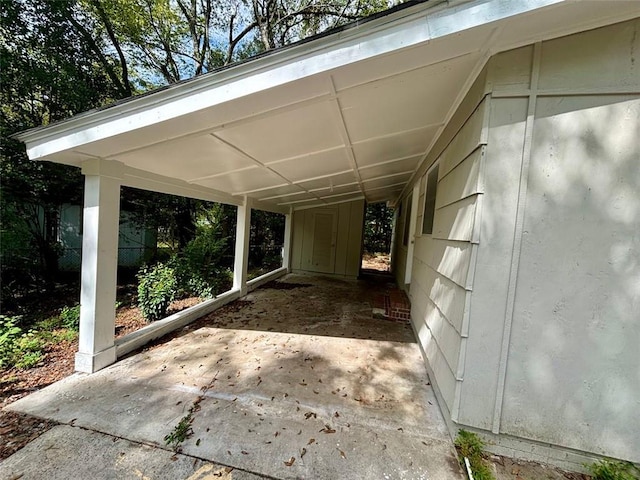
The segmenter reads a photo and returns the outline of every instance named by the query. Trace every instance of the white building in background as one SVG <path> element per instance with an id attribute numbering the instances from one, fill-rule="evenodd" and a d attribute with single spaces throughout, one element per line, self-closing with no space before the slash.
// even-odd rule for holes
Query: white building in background
<path id="1" fill-rule="evenodd" d="M 131 214 L 125 211 L 120 211 L 120 218 L 118 244 L 118 266 L 134 268 L 139 267 L 155 253 L 157 248 L 157 231 L 150 228 L 142 228 L 133 221 Z M 83 209 L 81 205 L 63 204 L 60 208 L 60 223 L 58 231 L 58 240 L 62 248 L 62 252 L 59 261 L 60 270 L 73 271 L 80 271 L 82 260 L 82 217 Z"/>

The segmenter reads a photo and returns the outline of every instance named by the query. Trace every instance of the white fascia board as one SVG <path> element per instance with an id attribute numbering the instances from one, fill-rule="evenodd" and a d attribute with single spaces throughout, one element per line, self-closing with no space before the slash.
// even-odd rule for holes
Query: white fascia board
<path id="1" fill-rule="evenodd" d="M 426 3 L 382 17 L 358 27 L 305 43 L 208 75 L 99 111 L 89 112 L 59 124 L 18 134 L 16 138 L 27 144 L 27 153 L 31 159 L 38 159 L 93 142 L 165 121 L 352 63 L 423 43 L 488 23 L 497 21 L 567 0 L 475 0 L 464 2 L 451 0 L 436 4 Z M 470 44 L 470 52 L 479 47 Z"/>

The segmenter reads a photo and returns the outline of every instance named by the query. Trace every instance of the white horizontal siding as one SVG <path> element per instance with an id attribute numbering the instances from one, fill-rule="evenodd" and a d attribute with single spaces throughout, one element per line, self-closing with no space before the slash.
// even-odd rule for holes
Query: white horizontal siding
<path id="1" fill-rule="evenodd" d="M 443 152 L 440 157 L 439 180 L 445 176 L 472 153 L 481 144 L 482 138 L 482 131 L 485 118 L 485 110 L 489 101 L 485 98 L 471 116 L 466 122 Z"/>
<path id="2" fill-rule="evenodd" d="M 476 195 L 464 199 L 436 210 L 434 221 L 433 234 L 433 238 L 444 240 L 464 241 L 468 242 L 472 240 L 475 216 L 476 202 Z"/>

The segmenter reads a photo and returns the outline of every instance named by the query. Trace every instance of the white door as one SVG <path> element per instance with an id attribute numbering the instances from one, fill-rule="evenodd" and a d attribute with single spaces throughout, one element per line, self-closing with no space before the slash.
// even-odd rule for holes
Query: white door
<path id="1" fill-rule="evenodd" d="M 337 236 L 337 212 L 332 210 L 322 210 L 313 213 L 313 241 L 312 246 L 310 270 L 323 273 L 334 273 L 335 269 L 336 240 Z"/>

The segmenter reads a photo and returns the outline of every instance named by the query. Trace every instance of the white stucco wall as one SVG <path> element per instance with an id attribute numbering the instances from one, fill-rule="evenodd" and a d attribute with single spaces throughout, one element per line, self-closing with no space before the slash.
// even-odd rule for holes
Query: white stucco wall
<path id="1" fill-rule="evenodd" d="M 416 178 L 418 182 L 433 163 L 454 157 L 455 169 L 440 171 L 434 234 L 416 237 L 411 286 L 412 318 L 445 414 L 455 427 L 484 431 L 495 451 L 579 468 L 589 453 L 640 462 L 640 193 L 640 19 L 498 54 L 490 60 Z"/>
<path id="2" fill-rule="evenodd" d="M 470 307 L 470 327 L 458 422 L 494 432 L 582 451 L 640 462 L 640 360 L 637 349 L 640 344 L 640 68 L 636 56 L 640 49 L 640 19 L 539 44 L 538 59 L 532 46 L 493 57 L 488 66 L 488 87 L 493 91 L 485 172 L 486 186 L 476 273 Z"/>

